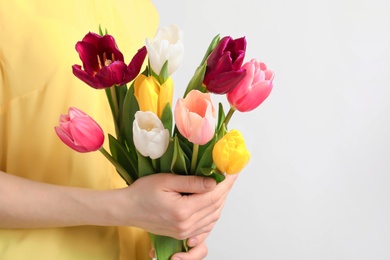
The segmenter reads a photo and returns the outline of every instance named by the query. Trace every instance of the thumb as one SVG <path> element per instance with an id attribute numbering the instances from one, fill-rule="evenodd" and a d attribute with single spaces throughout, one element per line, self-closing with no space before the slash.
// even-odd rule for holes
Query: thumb
<path id="1" fill-rule="evenodd" d="M 215 180 L 211 178 L 205 177 L 195 176 L 191 176 L 173 175 L 172 181 L 169 182 L 169 186 L 171 190 L 181 193 L 204 193 L 213 190 L 217 185 Z"/>

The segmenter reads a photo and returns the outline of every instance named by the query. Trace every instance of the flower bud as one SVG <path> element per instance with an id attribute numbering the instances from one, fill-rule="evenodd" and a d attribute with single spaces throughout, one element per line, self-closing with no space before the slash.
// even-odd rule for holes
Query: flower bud
<path id="1" fill-rule="evenodd" d="M 250 154 L 247 148 L 243 137 L 241 133 L 237 130 L 231 130 L 218 141 L 215 145 L 212 152 L 213 160 L 215 164 L 219 170 L 228 174 L 235 174 L 240 172 L 246 165 L 249 161 L 250 157 Z"/>
<path id="2" fill-rule="evenodd" d="M 135 119 L 133 122 L 133 138 L 134 144 L 136 148 L 142 155 L 146 157 L 148 156 L 152 159 L 156 159 L 160 157 L 164 154 L 168 147 L 169 143 L 169 131 L 165 129 L 160 119 L 153 113 L 149 111 L 145 112 L 141 111 L 137 111 L 135 114 Z"/>
<path id="3" fill-rule="evenodd" d="M 244 37 L 233 40 L 230 36 L 227 36 L 222 38 L 211 53 L 207 59 L 207 64 L 205 76 L 203 82 L 209 92 L 220 94 L 224 94 L 230 92 L 240 81 L 245 75 L 245 70 L 241 69 L 242 64 L 245 56 L 246 48 L 246 41 Z"/>
<path id="4" fill-rule="evenodd" d="M 156 114 L 160 118 L 163 111 L 167 104 L 168 103 L 172 104 L 173 92 L 173 80 L 169 77 L 162 85 L 152 76 L 147 76 L 140 74 L 136 79 L 134 83 L 134 94 L 136 98 L 139 105 L 141 111 L 150 111 Z"/>
<path id="5" fill-rule="evenodd" d="M 159 28 L 153 42 L 148 39 L 147 38 L 145 44 L 146 46 L 151 67 L 156 74 L 159 75 L 163 66 L 166 61 L 168 61 L 168 75 L 172 75 L 180 66 L 183 58 L 184 52 L 184 45 L 182 39 L 182 32 L 179 27 L 175 25 L 171 25 L 163 28 Z"/>
<path id="6" fill-rule="evenodd" d="M 274 71 L 268 70 L 265 64 L 254 59 L 252 60 L 244 64 L 243 67 L 246 71 L 246 75 L 244 79 L 230 92 L 227 95 L 228 100 L 232 107 L 242 112 L 247 112 L 252 110 L 258 107 L 269 95 L 273 87 Z"/>
<path id="7" fill-rule="evenodd" d="M 76 108 L 68 108 L 68 114 L 64 115 L 61 115 L 59 121 L 60 125 L 55 127 L 55 130 L 59 138 L 67 145 L 74 150 L 81 153 L 94 151 L 98 150 L 102 147 L 104 140 L 104 135 L 103 131 L 99 125 L 89 116 L 80 110 Z"/>
<path id="8" fill-rule="evenodd" d="M 191 142 L 195 144 L 203 145 L 210 141 L 215 132 L 216 116 L 215 109 L 212 102 L 210 93 L 203 93 L 197 90 L 191 90 L 186 97 L 178 100 L 176 106 L 174 114 L 177 128 L 180 133 Z"/>

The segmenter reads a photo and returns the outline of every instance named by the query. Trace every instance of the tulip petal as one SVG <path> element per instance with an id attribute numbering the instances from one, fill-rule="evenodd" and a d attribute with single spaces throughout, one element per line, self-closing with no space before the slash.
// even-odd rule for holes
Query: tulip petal
<path id="1" fill-rule="evenodd" d="M 164 64 L 168 61 L 168 75 L 172 75 L 178 68 L 181 64 L 184 51 L 184 45 L 181 39 L 182 35 L 180 28 L 175 25 L 171 25 L 163 28 L 159 28 L 153 41 L 146 39 L 145 44 L 147 49 L 150 66 L 155 73 L 159 75 Z"/>
<path id="2" fill-rule="evenodd" d="M 75 108 L 69 108 L 68 115 L 60 115 L 60 125 L 55 127 L 55 130 L 59 138 L 67 145 L 74 150 L 80 152 L 89 152 L 98 150 L 103 145 L 104 139 L 104 134 L 102 130 L 98 124 L 90 117 L 82 111 Z"/>
<path id="3" fill-rule="evenodd" d="M 212 156 L 215 164 L 219 170 L 228 174 L 235 174 L 242 170 L 250 160 L 250 154 L 247 148 L 242 135 L 238 130 L 233 129 L 223 136 L 215 145 L 212 152 Z"/>
<path id="4" fill-rule="evenodd" d="M 108 59 L 114 61 L 124 61 L 123 55 L 119 50 L 116 44 L 116 42 L 113 36 L 109 35 L 105 35 L 99 39 L 97 42 L 97 47 L 96 47 L 99 54 L 102 55 L 104 52 L 107 58 Z"/>
<path id="5" fill-rule="evenodd" d="M 237 71 L 232 71 L 224 73 L 219 75 L 208 83 L 207 88 L 210 92 L 218 94 L 225 94 L 231 92 L 240 82 L 245 76 L 247 71 L 243 70 L 239 70 Z"/>
<path id="6" fill-rule="evenodd" d="M 104 66 L 95 76 L 99 81 L 101 85 L 105 88 L 111 87 L 111 86 L 115 85 L 119 85 L 122 81 L 126 68 L 126 64 L 120 61 L 115 61 L 108 66 Z"/>
<path id="7" fill-rule="evenodd" d="M 93 76 L 97 70 L 98 71 L 100 68 L 100 66 L 97 58 L 98 54 L 97 50 L 92 43 L 81 41 L 76 44 L 76 49 L 83 64 L 84 69 L 89 75 Z"/>
<path id="8" fill-rule="evenodd" d="M 141 111 L 137 111 L 135 115 L 135 119 L 133 123 L 133 138 L 134 144 L 137 149 L 142 155 L 146 157 L 148 156 L 152 159 L 156 159 L 160 157 L 164 154 L 168 147 L 169 143 L 169 131 L 164 128 L 163 124 L 159 118 L 153 113 L 149 111 L 145 112 Z"/>
<path id="9" fill-rule="evenodd" d="M 121 83 L 121 85 L 125 84 L 133 80 L 139 73 L 141 69 L 147 54 L 147 51 L 145 46 L 141 48 L 140 48 L 132 59 L 128 66 L 127 66 L 125 74 Z"/>
<path id="10" fill-rule="evenodd" d="M 224 94 L 229 92 L 236 87 L 238 83 L 242 78 L 235 79 L 235 75 L 230 73 L 238 72 L 237 76 L 243 76 L 239 73 L 243 73 L 244 69 L 240 69 L 245 56 L 246 46 L 246 42 L 245 37 L 233 40 L 229 35 L 221 39 L 207 58 L 207 67 L 203 82 L 209 92 L 220 94 Z"/>
<path id="11" fill-rule="evenodd" d="M 191 142 L 195 144 L 203 145 L 210 141 L 213 136 L 215 132 L 216 117 L 215 113 L 215 109 L 211 101 L 211 97 L 210 93 L 203 93 L 197 90 L 191 90 L 184 99 L 182 98 L 177 101 L 175 111 L 175 120 L 178 131 L 186 138 Z"/>
<path id="12" fill-rule="evenodd" d="M 239 100 L 238 99 L 236 103 L 241 104 L 235 108 L 242 112 L 247 112 L 251 111 L 256 108 L 264 102 L 270 94 L 272 90 L 272 82 L 270 81 L 262 81 L 257 83 L 251 87 L 251 91 L 249 92 Z"/>
<path id="13" fill-rule="evenodd" d="M 72 71 L 75 76 L 84 82 L 88 85 L 96 89 L 100 89 L 105 88 L 105 86 L 101 84 L 101 83 L 97 77 L 92 76 L 82 69 L 80 65 L 73 65 L 72 67 Z"/>

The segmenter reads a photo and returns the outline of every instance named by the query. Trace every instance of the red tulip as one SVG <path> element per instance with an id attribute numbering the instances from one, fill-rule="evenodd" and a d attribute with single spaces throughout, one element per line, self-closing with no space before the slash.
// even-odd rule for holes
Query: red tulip
<path id="1" fill-rule="evenodd" d="M 140 71 L 147 53 L 146 48 L 142 47 L 133 58 L 129 65 L 125 65 L 123 54 L 119 51 L 114 38 L 110 35 L 101 36 L 90 32 L 80 41 L 76 45 L 76 49 L 83 64 L 83 68 L 79 65 L 73 65 L 72 67 L 74 75 L 93 88 L 100 89 L 108 88 L 114 85 L 122 85 L 128 83 L 136 77 Z"/>
<path id="2" fill-rule="evenodd" d="M 253 59 L 245 64 L 241 67 L 247 71 L 245 78 L 238 84 L 236 88 L 227 94 L 228 100 L 232 107 L 242 112 L 247 112 L 252 110 L 258 107 L 269 95 L 273 87 L 274 71 L 268 70 L 265 64 L 254 59 Z"/>
<path id="3" fill-rule="evenodd" d="M 222 38 L 211 53 L 207 59 L 207 64 L 205 76 L 203 82 L 209 92 L 220 94 L 224 94 L 229 92 L 236 87 L 236 86 L 245 75 L 245 70 L 241 68 L 245 56 L 246 46 L 246 41 L 245 37 L 239 38 L 234 40 L 229 36 Z"/>
<path id="4" fill-rule="evenodd" d="M 59 121 L 60 125 L 55 127 L 55 130 L 59 138 L 67 145 L 74 150 L 81 153 L 94 151 L 98 150 L 102 147 L 104 140 L 104 135 L 103 131 L 99 125 L 89 116 L 80 110 L 76 108 L 69 108 L 67 115 L 61 115 Z"/>

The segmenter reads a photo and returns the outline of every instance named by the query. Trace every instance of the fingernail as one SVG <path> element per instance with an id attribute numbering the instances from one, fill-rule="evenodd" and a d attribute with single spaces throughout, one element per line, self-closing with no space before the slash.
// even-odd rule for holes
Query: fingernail
<path id="1" fill-rule="evenodd" d="M 190 238 L 192 239 L 188 239 L 187 244 L 189 247 L 193 247 L 196 246 L 197 242 L 197 239 L 195 238 Z"/>
<path id="2" fill-rule="evenodd" d="M 170 260 L 182 260 L 182 259 L 178 257 L 174 257 Z"/>

